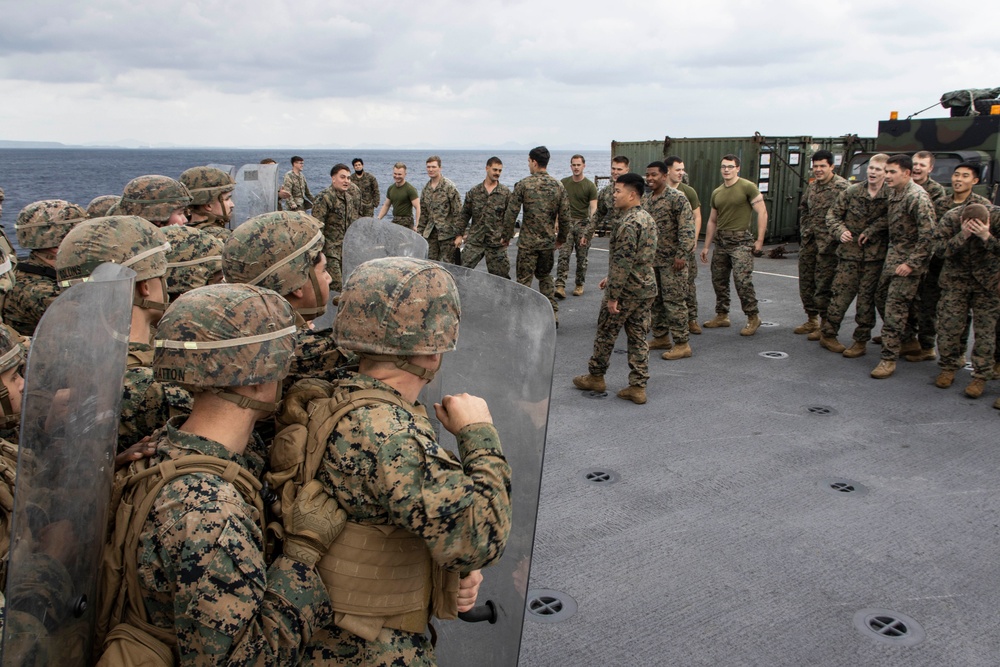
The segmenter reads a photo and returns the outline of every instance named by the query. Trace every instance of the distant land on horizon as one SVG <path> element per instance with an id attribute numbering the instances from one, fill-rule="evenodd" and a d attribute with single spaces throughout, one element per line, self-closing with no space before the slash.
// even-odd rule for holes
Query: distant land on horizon
<path id="1" fill-rule="evenodd" d="M 165 143 L 151 144 L 129 139 L 117 141 L 87 144 L 69 144 L 47 141 L 17 141 L 0 139 L 0 149 L 69 149 L 116 150 L 123 149 L 158 150 L 289 150 L 290 146 L 213 146 L 181 145 Z M 461 150 L 529 150 L 539 144 L 524 144 L 513 142 L 506 142 L 495 146 L 474 145 L 462 146 L 442 146 L 429 143 L 409 144 L 396 146 L 385 144 L 363 144 L 352 146 L 333 145 L 297 146 L 292 148 L 299 150 Z M 606 145 L 549 145 L 550 150 L 607 150 L 610 146 L 610 139 Z"/>

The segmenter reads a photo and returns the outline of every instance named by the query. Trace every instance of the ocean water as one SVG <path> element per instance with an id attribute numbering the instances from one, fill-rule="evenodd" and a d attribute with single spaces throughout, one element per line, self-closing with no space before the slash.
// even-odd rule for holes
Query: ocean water
<path id="1" fill-rule="evenodd" d="M 362 157 L 366 170 L 377 177 L 383 200 L 385 191 L 392 182 L 391 173 L 395 162 L 404 162 L 408 168 L 408 181 L 420 191 L 428 180 L 424 166 L 427 158 L 434 153 L 442 158 L 442 173 L 453 181 L 462 195 L 484 178 L 486 160 L 495 154 L 505 163 L 501 182 L 511 187 L 519 180 L 528 175 L 527 150 L 510 151 L 466 150 L 439 151 L 415 150 L 310 150 L 302 151 L 199 149 L 68 149 L 0 149 L 0 185 L 5 192 L 2 223 L 12 242 L 16 243 L 14 225 L 18 212 L 26 205 L 42 199 L 63 199 L 85 206 L 96 196 L 121 193 L 126 183 L 137 176 L 148 174 L 161 174 L 176 178 L 187 168 L 212 163 L 242 166 L 270 157 L 279 163 L 282 173 L 290 169 L 289 158 L 295 153 L 305 159 L 304 171 L 312 192 L 316 194 L 330 183 L 329 171 L 333 165 L 342 162 L 349 166 L 353 158 Z M 592 179 L 595 175 L 608 176 L 610 169 L 610 151 L 583 151 L 587 161 L 586 175 Z M 570 175 L 569 161 L 574 151 L 553 151 L 548 171 L 558 179 Z"/>

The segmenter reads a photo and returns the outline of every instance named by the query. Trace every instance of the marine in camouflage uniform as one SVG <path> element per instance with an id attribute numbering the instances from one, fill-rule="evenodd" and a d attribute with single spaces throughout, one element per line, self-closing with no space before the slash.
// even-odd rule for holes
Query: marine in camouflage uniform
<path id="1" fill-rule="evenodd" d="M 159 492 L 137 538 L 137 580 L 126 585 L 139 587 L 145 613 L 158 638 L 168 644 L 181 665 L 294 665 L 315 630 L 333 619 L 329 598 L 314 565 L 329 545 L 344 517 L 315 484 L 284 518 L 284 552 L 267 568 L 264 551 L 263 506 L 256 481 L 264 462 L 252 452 L 260 447 L 253 432 L 253 423 L 275 409 L 277 404 L 250 398 L 268 396 L 264 387 L 276 387 L 287 371 L 294 344 L 293 312 L 288 303 L 273 291 L 245 285 L 213 285 L 194 290 L 179 298 L 164 315 L 157 332 L 154 366 L 158 379 L 180 381 L 196 395 L 191 418 L 171 420 L 156 440 L 156 453 L 148 465 L 180 464 L 186 456 L 200 455 L 240 466 L 232 477 L 194 471 L 172 479 Z M 225 419 L 229 432 L 223 441 L 212 440 L 204 430 L 204 423 Z"/>
<path id="2" fill-rule="evenodd" d="M 329 436 L 317 479 L 347 513 L 348 523 L 323 561 L 331 558 L 333 571 L 346 573 L 331 583 L 361 593 L 355 598 L 365 610 L 342 606 L 334 596 L 335 620 L 315 636 L 302 664 L 429 666 L 435 664 L 433 646 L 427 634 L 428 601 L 438 594 L 455 599 L 457 592 L 425 581 L 421 585 L 425 594 L 402 613 L 388 614 L 377 600 L 395 597 L 388 563 L 374 582 L 348 574 L 365 564 L 352 546 L 361 535 L 368 548 L 377 549 L 391 536 L 420 554 L 421 566 L 435 570 L 434 579 L 471 572 L 497 561 L 504 551 L 511 525 L 510 470 L 484 401 L 468 395 L 445 397 L 436 409 L 444 427 L 456 436 L 458 455 L 441 448 L 424 409 L 415 399 L 421 387 L 433 377 L 431 359 L 456 348 L 460 310 L 457 289 L 450 274 L 427 260 L 388 258 L 363 263 L 347 281 L 335 324 L 335 337 L 362 357 L 360 373 L 350 375 L 338 385 L 351 396 L 374 389 L 392 396 L 393 402 L 362 406 L 347 413 Z M 389 596 L 363 595 L 376 582 Z M 467 417 L 456 421 L 459 405 Z"/>
<path id="3" fill-rule="evenodd" d="M 561 220 L 560 224 L 567 224 L 566 240 L 559 250 L 556 270 L 555 293 L 558 298 L 565 298 L 565 288 L 569 275 L 569 267 L 571 256 L 576 253 L 576 264 L 574 297 L 582 295 L 586 277 L 590 245 L 595 233 L 595 218 L 598 192 L 595 183 L 583 176 L 585 163 L 582 156 L 576 155 L 571 160 L 573 175 L 562 179 L 562 183 L 567 192 L 572 219 L 567 223 Z"/>
<path id="4" fill-rule="evenodd" d="M 293 168 L 284 175 L 282 189 L 290 193 L 290 197 L 285 202 L 286 210 L 295 211 L 303 211 L 311 209 L 313 200 L 306 178 L 301 172 L 304 160 L 300 157 L 294 155 L 290 160 Z"/>
<path id="5" fill-rule="evenodd" d="M 700 211 L 701 203 L 697 193 L 692 187 L 683 182 L 678 185 L 678 189 L 686 196 L 692 209 L 692 213 L 696 216 L 695 223 L 696 227 L 695 246 L 689 254 L 687 259 L 688 281 L 688 286 L 686 298 L 689 326 L 692 333 L 702 333 L 698 321 L 698 306 L 696 281 L 698 273 L 698 265 L 696 248 L 700 221 Z"/>
<path id="6" fill-rule="evenodd" d="M 516 261 L 516 278 L 518 283 L 530 287 L 533 279 L 537 279 L 539 292 L 548 298 L 555 314 L 558 314 L 558 304 L 554 296 L 554 282 L 552 271 L 554 267 L 556 248 L 566 241 L 566 225 L 558 222 L 571 220 L 567 193 L 561 183 L 546 172 L 550 152 L 543 147 L 538 147 L 529 154 L 529 167 L 531 174 L 516 184 L 505 212 L 504 239 L 513 239 L 516 220 L 523 207 L 524 213 L 520 231 Z"/>
<path id="7" fill-rule="evenodd" d="M 687 197 L 679 190 L 666 186 L 666 173 L 652 166 L 647 171 L 647 182 L 653 190 L 642 197 L 642 208 L 651 215 L 656 224 L 658 241 L 654 264 L 657 292 L 651 308 L 651 331 L 654 339 L 649 349 L 669 348 L 670 336 L 674 346 L 688 345 L 689 336 L 687 299 L 688 293 L 688 261 L 696 243 L 693 212 Z M 649 173 L 657 171 L 663 180 L 661 186 L 650 180 Z M 662 191 L 656 195 L 656 187 L 662 187 Z"/>
<path id="8" fill-rule="evenodd" d="M 87 219 L 87 213 L 82 207 L 62 200 L 45 200 L 30 204 L 22 210 L 15 225 L 19 245 L 24 249 L 31 249 L 30 258 L 18 264 L 14 286 L 5 299 L 3 306 L 3 321 L 24 336 L 32 336 L 38 323 L 45 311 L 59 293 L 55 267 L 56 250 L 64 237 L 75 225 Z"/>
<path id="9" fill-rule="evenodd" d="M 323 224 L 324 241 L 323 252 L 327 260 L 327 271 L 331 277 L 331 288 L 337 292 L 341 291 L 343 279 L 342 274 L 343 240 L 349 226 L 363 215 L 362 194 L 361 190 L 351 182 L 347 165 L 337 164 L 331 170 L 331 185 L 320 192 L 314 204 L 312 215 Z"/>
<path id="10" fill-rule="evenodd" d="M 235 189 L 235 182 L 230 174 L 217 168 L 204 166 L 186 169 L 178 178 L 188 189 L 192 197 L 188 226 L 210 233 L 224 242 L 232 233 L 228 228 L 235 205 L 231 197 Z"/>
<path id="11" fill-rule="evenodd" d="M 136 178 L 126 184 L 119 202 L 108 211 L 108 216 L 138 216 L 158 227 L 187 224 L 187 210 L 194 200 L 184 184 L 167 176 L 157 175 L 144 175 Z"/>
<path id="12" fill-rule="evenodd" d="M 425 185 L 420 195 L 421 211 L 417 231 L 428 240 L 428 259 L 456 263 L 456 238 L 461 236 L 465 226 L 462 216 L 462 202 L 460 194 L 452 181 L 440 174 L 440 163 L 436 164 L 439 180 L 435 183 L 433 178 Z M 428 170 L 432 168 L 433 162 L 428 162 Z"/>
<path id="13" fill-rule="evenodd" d="M 890 376 L 894 370 L 910 312 L 917 294 L 920 278 L 925 270 L 931 251 L 935 220 L 933 205 L 927 193 L 910 179 L 906 159 L 902 163 L 893 162 L 898 156 L 890 158 L 886 168 L 886 181 L 890 188 L 887 217 L 871 225 L 863 235 L 867 239 L 888 228 L 889 246 L 875 301 L 883 311 L 885 320 L 882 330 L 881 364 L 871 373 L 878 379 Z M 895 272 L 904 265 L 909 269 L 908 275 L 900 275 Z"/>
<path id="14" fill-rule="evenodd" d="M 839 240 L 831 236 L 826 225 L 826 214 L 849 184 L 846 179 L 832 172 L 832 154 L 828 160 L 824 154 L 818 159 L 814 154 L 813 159 L 814 166 L 825 161 L 831 175 L 825 182 L 815 179 L 810 181 L 802 195 L 799 206 L 801 247 L 799 255 L 799 282 L 800 298 L 809 321 L 813 323 L 811 331 L 818 331 L 817 316 L 825 319 L 832 291 L 832 284 L 836 275 Z"/>
<path id="15" fill-rule="evenodd" d="M 938 307 L 938 326 L 939 364 L 942 369 L 953 373 L 960 368 L 959 359 L 964 351 L 964 331 L 967 325 L 968 312 L 972 311 L 975 339 L 971 357 L 973 367 L 972 378 L 984 381 L 994 378 L 997 323 L 1000 318 L 1000 240 L 1000 207 L 971 202 L 948 211 L 940 220 L 935 231 L 935 238 L 944 256 L 944 264 L 940 275 L 941 297 Z M 983 232 L 985 240 L 979 235 L 963 230 L 963 218 L 974 217 L 987 224 Z M 983 209 L 970 209 L 974 205 Z"/>
<path id="16" fill-rule="evenodd" d="M 822 327 L 822 338 L 836 339 L 845 314 L 853 301 L 857 299 L 853 337 L 855 342 L 850 356 L 864 351 L 876 322 L 876 294 L 888 246 L 888 232 L 884 230 L 869 237 L 864 245 L 858 243 L 859 236 L 872 226 L 880 226 L 888 212 L 888 187 L 882 184 L 875 196 L 870 195 L 868 180 L 851 185 L 842 192 L 827 213 L 825 224 L 831 237 L 840 240 L 845 232 L 850 232 L 850 239 L 839 243 L 837 271 L 832 286 L 832 297 Z"/>
<path id="17" fill-rule="evenodd" d="M 485 256 L 488 273 L 510 279 L 510 264 L 507 252 L 508 243 L 504 239 L 504 217 L 512 192 L 508 188 L 497 180 L 492 191 L 488 191 L 485 182 L 477 184 L 466 193 L 462 211 L 462 219 L 468 224 L 463 234 L 464 244 L 462 255 L 463 266 L 474 269 Z"/>
<path id="18" fill-rule="evenodd" d="M 615 182 L 620 191 L 615 197 L 619 202 L 634 203 L 631 207 L 618 206 L 624 210 L 613 230 L 609 246 L 610 253 L 608 275 L 601 285 L 605 291 L 599 312 L 593 351 L 588 363 L 589 375 L 574 377 L 574 385 L 582 389 L 603 390 L 604 380 L 617 337 L 624 327 L 628 343 L 629 387 L 620 391 L 618 395 L 639 404 L 646 403 L 645 388 L 649 377 L 647 336 L 650 329 L 651 310 L 657 289 L 654 265 L 656 261 L 658 242 L 657 222 L 639 204 L 644 182 L 637 174 L 624 174 Z"/>
<path id="19" fill-rule="evenodd" d="M 122 451 L 164 425 L 169 418 L 189 413 L 191 405 L 190 395 L 178 386 L 155 381 L 151 366 L 153 350 L 151 344 L 152 331 L 167 306 L 168 296 L 165 277 L 169 244 L 161 232 L 146 220 L 135 216 L 112 216 L 87 221 L 76 225 L 65 237 L 59 247 L 56 260 L 56 270 L 61 289 L 82 281 L 103 262 L 115 262 L 136 272 L 127 366 L 123 387 L 123 396 L 118 439 L 118 450 Z"/>
<path id="20" fill-rule="evenodd" d="M 171 301 L 190 290 L 209 284 L 220 282 L 222 278 L 222 257 L 223 241 L 216 235 L 193 227 L 174 225 L 160 229 L 164 236 L 170 244 L 170 248 L 167 252 L 167 266 L 165 275 L 168 293 Z"/>
<path id="21" fill-rule="evenodd" d="M 357 158 L 351 163 L 355 170 L 350 177 L 352 183 L 358 187 L 361 193 L 361 201 L 362 217 L 368 217 L 374 213 L 378 209 L 380 202 L 380 194 L 376 177 L 372 174 L 364 170 L 364 162 L 359 158 Z M 358 169 L 359 165 L 361 168 L 360 172 Z"/>
<path id="22" fill-rule="evenodd" d="M 615 208 L 614 203 L 614 182 L 611 183 L 601 188 L 598 194 L 598 201 L 595 219 L 595 228 L 607 230 L 608 234 L 612 233 L 618 221 L 623 215 L 621 211 Z"/>

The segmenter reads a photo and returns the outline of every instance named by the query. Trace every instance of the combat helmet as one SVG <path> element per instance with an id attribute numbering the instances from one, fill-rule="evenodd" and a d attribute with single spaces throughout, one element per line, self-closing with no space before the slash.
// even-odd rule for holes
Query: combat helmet
<path id="1" fill-rule="evenodd" d="M 15 230 L 18 243 L 22 248 L 34 250 L 53 248 L 57 248 L 65 236 L 74 226 L 88 218 L 87 212 L 80 206 L 63 200 L 44 200 L 30 204 L 21 210 L 15 224 Z"/>
<path id="2" fill-rule="evenodd" d="M 91 200 L 87 207 L 87 213 L 90 218 L 103 217 L 111 214 L 108 212 L 120 202 L 120 196 L 114 195 L 100 195 Z"/>
<path id="3" fill-rule="evenodd" d="M 158 226 L 163 226 L 175 210 L 192 205 L 192 197 L 183 183 L 163 175 L 144 175 L 131 180 L 125 187 L 120 201 L 113 210 L 115 215 L 139 216 Z"/>
<path id="4" fill-rule="evenodd" d="M 255 216 L 239 226 L 225 243 L 223 250 L 223 271 L 227 282 L 259 285 L 287 296 L 310 280 L 317 299 L 316 307 L 295 309 L 303 318 L 308 320 L 324 314 L 326 303 L 319 303 L 320 286 L 315 274 L 314 267 L 323 249 L 324 239 L 321 222 L 301 211 L 278 211 Z"/>
<path id="5" fill-rule="evenodd" d="M 170 249 L 167 253 L 166 279 L 168 292 L 173 298 L 198 287 L 207 285 L 214 276 L 222 272 L 222 241 L 214 235 L 189 226 L 172 225 L 159 229 L 170 244 Z"/>
<path id="6" fill-rule="evenodd" d="M 242 407 L 273 412 L 278 405 L 255 401 L 234 392 L 225 392 L 225 388 L 256 385 L 279 381 L 287 375 L 297 341 L 294 313 L 288 301 L 275 292 L 257 286 L 218 284 L 197 288 L 179 297 L 164 314 L 158 325 L 154 343 L 153 373 L 156 380 L 178 384 L 192 392 L 209 391 Z"/>
<path id="7" fill-rule="evenodd" d="M 391 257 L 371 260 L 357 267 L 344 285 L 334 325 L 333 336 L 343 348 L 355 351 L 364 357 L 377 361 L 395 361 L 397 367 L 428 380 L 432 379 L 434 372 L 409 363 L 405 358 L 415 355 L 430 355 L 454 350 L 457 344 L 461 309 L 457 287 L 450 273 L 438 264 L 422 259 Z"/>
<path id="8" fill-rule="evenodd" d="M 91 273 L 102 263 L 111 262 L 130 268 L 136 273 L 136 282 L 156 278 L 160 278 L 165 298 L 168 294 L 164 277 L 167 262 L 165 253 L 171 248 L 160 230 L 144 219 L 137 216 L 109 216 L 86 221 L 73 228 L 60 244 L 56 259 L 57 280 L 62 288 L 87 280 Z M 168 303 L 151 301 L 134 296 L 133 305 L 164 311 Z"/>
<path id="9" fill-rule="evenodd" d="M 4 326 L 0 326 L 0 374 L 4 373 L 23 364 L 25 357 L 24 349 L 10 329 Z M 18 426 L 20 406 L 13 406 L 10 400 L 9 392 L 4 384 L 0 381 L 0 422 L 0 428 L 8 429 Z"/>
<path id="10" fill-rule="evenodd" d="M 193 200 L 191 204 L 195 206 L 206 206 L 215 201 L 221 201 L 221 195 L 235 190 L 235 183 L 231 175 L 215 167 L 201 166 L 189 168 L 181 174 L 179 179 L 187 188 Z M 221 206 L 224 213 L 220 216 L 206 210 L 198 211 L 202 215 L 208 217 L 210 223 L 219 222 L 224 224 L 230 222 L 230 216 L 225 206 Z"/>

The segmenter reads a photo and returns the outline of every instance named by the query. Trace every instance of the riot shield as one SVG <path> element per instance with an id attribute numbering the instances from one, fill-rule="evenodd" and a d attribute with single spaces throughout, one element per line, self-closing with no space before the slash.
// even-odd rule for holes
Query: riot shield
<path id="1" fill-rule="evenodd" d="M 397 256 L 426 259 L 428 254 L 428 245 L 426 239 L 412 230 L 390 222 L 377 220 L 371 217 L 359 218 L 348 227 L 343 242 L 343 253 L 342 274 L 345 282 L 357 266 L 372 259 Z"/>
<path id="2" fill-rule="evenodd" d="M 250 164 L 241 166 L 237 171 L 235 176 L 236 186 L 232 196 L 235 206 L 230 224 L 231 228 L 235 228 L 250 218 L 265 213 L 277 210 L 278 199 L 277 194 L 282 181 L 276 164 Z"/>
<path id="3" fill-rule="evenodd" d="M 433 406 L 444 395 L 466 392 L 486 399 L 512 470 L 513 525 L 506 549 L 500 561 L 483 570 L 484 579 L 477 604 L 480 608 L 492 604 L 497 622 L 434 621 L 440 638 L 435 648 L 440 666 L 515 666 L 518 660 L 538 502 L 555 352 L 555 329 L 552 309 L 546 297 L 513 281 L 456 265 L 440 264 L 455 276 L 461 299 L 461 320 L 457 350 L 445 354 L 436 379 L 421 392 L 420 400 L 427 408 L 443 446 L 457 453 L 456 439 L 435 420 Z"/>
<path id="4" fill-rule="evenodd" d="M 116 264 L 104 264 L 95 270 L 89 280 L 66 289 L 46 311 L 37 328 L 27 358 L 6 596 L 7 616 L 0 652 L 3 665 L 42 664 L 65 666 L 89 664 L 95 622 L 97 581 L 112 485 L 123 377 L 125 372 L 135 272 Z"/>

